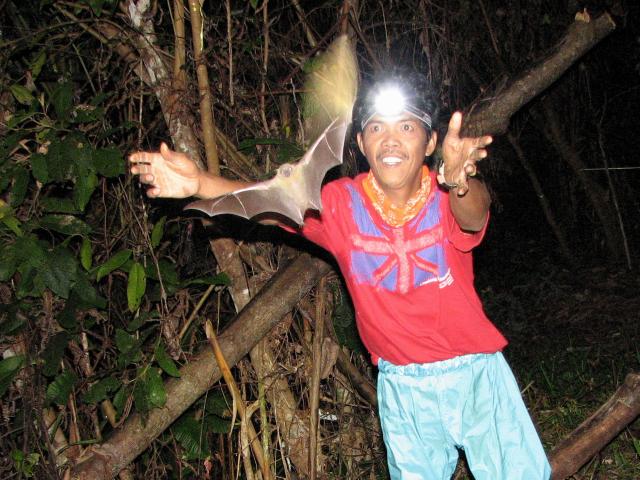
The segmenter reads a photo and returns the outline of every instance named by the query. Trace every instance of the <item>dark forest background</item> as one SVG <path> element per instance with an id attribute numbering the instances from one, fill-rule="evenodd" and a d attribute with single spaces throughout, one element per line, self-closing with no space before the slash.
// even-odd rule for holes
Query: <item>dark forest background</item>
<path id="1" fill-rule="evenodd" d="M 338 274 L 328 268 L 326 254 L 278 230 L 227 217 L 210 220 L 181 210 L 186 201 L 147 200 L 142 187 L 126 171 L 126 155 L 137 150 L 156 150 L 162 140 L 189 154 L 203 167 L 233 178 L 264 179 L 281 163 L 298 158 L 310 139 L 304 137 L 304 79 L 317 65 L 316 58 L 341 31 L 353 38 L 363 79 L 394 65 L 413 66 L 430 77 L 442 103 L 442 135 L 452 111 L 476 112 L 493 105 L 522 75 L 558 51 L 576 22 L 591 22 L 608 14 L 616 26 L 569 66 L 559 78 L 514 113 L 505 131 L 499 131 L 480 169 L 492 192 L 491 224 L 483 244 L 475 252 L 476 284 L 489 316 L 511 341 L 506 353 L 549 453 L 639 370 L 640 158 L 637 114 L 640 97 L 640 8 L 634 2 L 553 0 L 436 0 L 315 2 L 300 0 L 121 2 L 113 0 L 0 0 L 0 478 L 185 478 L 387 478 L 385 456 L 375 410 L 375 371 L 357 338 L 351 306 Z M 640 390 L 629 391 L 630 417 L 619 421 L 611 442 L 583 435 L 594 451 L 567 471 L 575 479 L 640 479 Z M 203 326 L 211 321 L 230 371 L 216 363 Z M 364 165 L 351 152 L 332 176 L 356 174 Z M 461 460 L 456 479 L 471 478 Z"/>

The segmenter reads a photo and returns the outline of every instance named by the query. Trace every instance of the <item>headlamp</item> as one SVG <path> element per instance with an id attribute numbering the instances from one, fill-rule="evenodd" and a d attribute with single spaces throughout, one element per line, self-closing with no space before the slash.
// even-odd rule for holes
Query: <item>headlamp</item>
<path id="1" fill-rule="evenodd" d="M 385 85 L 378 90 L 373 97 L 372 101 L 368 107 L 365 115 L 361 123 L 362 130 L 370 120 L 376 115 L 386 118 L 392 118 L 397 117 L 405 112 L 416 118 L 426 125 L 428 130 L 431 130 L 432 124 L 432 120 L 429 114 L 410 104 L 401 89 L 396 85 Z"/>

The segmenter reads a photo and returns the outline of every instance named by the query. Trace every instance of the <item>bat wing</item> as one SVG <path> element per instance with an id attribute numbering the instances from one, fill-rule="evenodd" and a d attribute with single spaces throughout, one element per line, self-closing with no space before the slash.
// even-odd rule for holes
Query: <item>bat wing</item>
<path id="1" fill-rule="evenodd" d="M 297 198 L 300 208 L 304 210 L 311 208 L 322 211 L 321 198 L 321 186 L 326 173 L 333 167 L 342 163 L 345 140 L 348 127 L 350 122 L 346 117 L 339 117 L 331 123 L 314 143 L 295 167 L 297 171 L 295 176 L 301 178 L 300 185 L 304 186 L 304 190 Z"/>
<path id="2" fill-rule="evenodd" d="M 281 214 L 291 219 L 299 225 L 303 224 L 305 211 L 310 208 L 321 210 L 320 194 L 322 181 L 329 169 L 342 163 L 343 152 L 346 133 L 349 123 L 345 116 L 334 120 L 313 144 L 298 163 L 293 165 L 285 164 L 278 168 L 278 172 L 274 178 L 230 193 L 213 199 L 196 201 L 187 205 L 185 209 L 197 209 L 211 216 L 222 214 L 232 214 L 247 218 L 268 212 Z"/>
<path id="3" fill-rule="evenodd" d="M 211 216 L 226 214 L 232 214 L 248 219 L 263 213 L 277 213 L 292 219 L 300 226 L 303 222 L 303 216 L 297 207 L 293 198 L 276 176 L 270 180 L 258 183 L 249 187 L 232 192 L 216 198 L 193 202 L 187 205 L 184 209 L 194 209 L 199 210 Z"/>

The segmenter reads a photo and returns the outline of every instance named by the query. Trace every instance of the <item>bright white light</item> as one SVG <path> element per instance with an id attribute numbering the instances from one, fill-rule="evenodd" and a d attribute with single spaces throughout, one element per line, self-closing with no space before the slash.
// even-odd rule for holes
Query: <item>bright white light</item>
<path id="1" fill-rule="evenodd" d="M 404 96 L 400 89 L 396 87 L 388 87 L 383 89 L 376 95 L 375 102 L 375 112 L 384 117 L 392 117 L 400 115 L 406 108 L 406 101 Z"/>

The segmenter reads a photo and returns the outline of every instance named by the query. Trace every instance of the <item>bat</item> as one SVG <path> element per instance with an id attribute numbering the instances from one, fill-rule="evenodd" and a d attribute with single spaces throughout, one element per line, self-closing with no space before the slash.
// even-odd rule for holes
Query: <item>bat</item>
<path id="1" fill-rule="evenodd" d="M 248 219 L 263 213 L 276 213 L 288 217 L 299 225 L 303 225 L 305 212 L 309 209 L 322 210 L 320 194 L 322 181 L 329 169 L 342 163 L 345 139 L 350 120 L 350 115 L 335 118 L 296 164 L 285 163 L 278 167 L 274 178 L 212 199 L 202 200 L 188 204 L 185 208 L 199 210 L 211 216 L 222 214 L 234 214 Z"/>
<path id="2" fill-rule="evenodd" d="M 292 164 L 285 163 L 278 168 L 274 178 L 212 199 L 202 200 L 190 204 L 185 208 L 201 210 L 211 216 L 227 213 L 249 218 L 268 212 L 284 215 L 299 225 L 303 225 L 305 212 L 309 209 L 322 210 L 320 197 L 322 180 L 329 169 L 342 163 L 344 144 L 347 130 L 351 120 L 351 113 L 356 94 L 358 79 L 357 62 L 354 51 L 347 36 L 343 35 L 337 38 L 316 62 L 306 81 L 307 93 L 304 97 L 305 131 L 309 138 L 317 138 L 299 162 Z"/>

